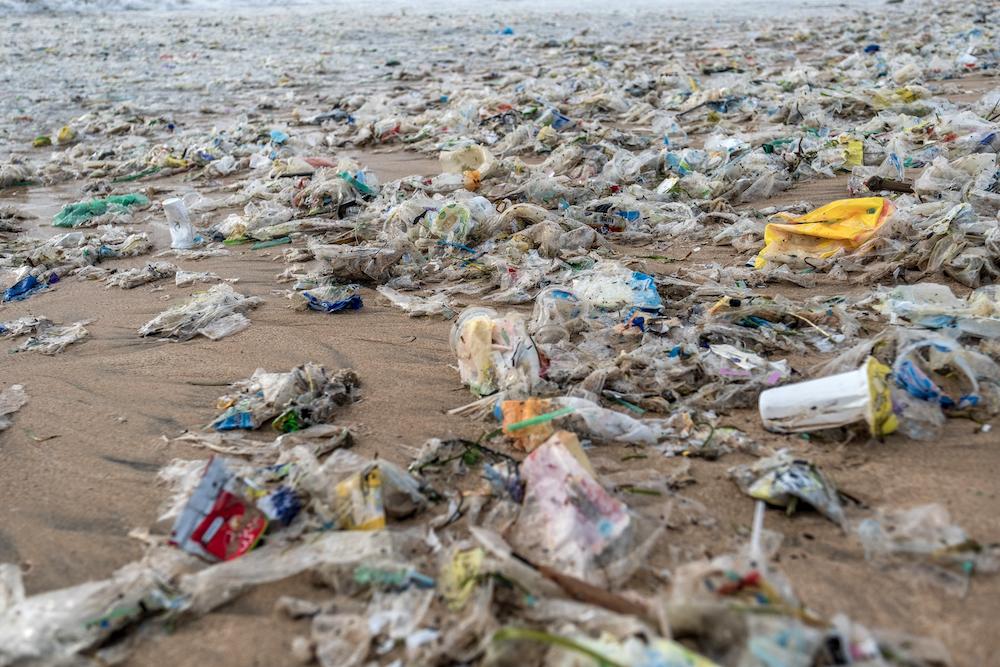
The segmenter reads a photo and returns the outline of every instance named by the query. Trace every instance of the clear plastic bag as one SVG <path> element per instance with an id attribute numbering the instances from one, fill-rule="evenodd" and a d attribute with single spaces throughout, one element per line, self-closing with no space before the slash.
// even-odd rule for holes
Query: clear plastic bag
<path id="1" fill-rule="evenodd" d="M 422 297 L 414 295 L 408 295 L 384 285 L 378 287 L 377 291 L 391 302 L 393 306 L 401 309 L 412 317 L 437 315 L 445 319 L 452 319 L 456 315 L 446 295 L 439 293 L 429 297 Z"/>
<path id="2" fill-rule="evenodd" d="M 550 566 L 561 573 L 603 586 L 609 581 L 619 584 L 628 579 L 642 563 L 644 556 L 660 536 L 662 529 L 653 529 L 639 517 L 632 514 L 626 505 L 609 494 L 592 475 L 589 464 L 580 449 L 574 452 L 554 437 L 530 454 L 521 465 L 521 474 L 525 482 L 525 495 L 522 509 L 510 533 L 511 545 L 532 562 Z"/>
<path id="3" fill-rule="evenodd" d="M 501 318 L 490 308 L 470 307 L 461 313 L 452 328 L 450 339 L 452 349 L 458 359 L 459 372 L 462 380 L 476 395 L 483 396 L 518 387 L 527 391 L 539 380 L 540 365 L 537 350 L 526 330 L 525 323 L 520 315 L 513 313 Z"/>
<path id="4" fill-rule="evenodd" d="M 879 509 L 873 517 L 861 521 L 856 529 L 867 558 L 878 564 L 909 573 L 921 574 L 953 593 L 961 595 L 966 591 L 969 577 L 976 572 L 991 573 L 1000 569 L 1000 553 L 995 545 L 984 547 L 968 537 L 961 527 L 953 523 L 946 508 L 938 504 L 928 504 L 900 510 Z"/>
<path id="5" fill-rule="evenodd" d="M 32 351 L 47 355 L 53 355 L 63 352 L 67 346 L 84 340 L 90 335 L 85 326 L 90 321 L 82 321 L 67 325 L 58 325 L 52 324 L 38 328 L 35 334 L 27 339 L 12 351 L 19 352 Z"/>
<path id="6" fill-rule="evenodd" d="M 257 297 L 248 297 L 234 291 L 229 284 L 224 283 L 211 287 L 208 291 L 197 294 L 187 302 L 171 308 L 149 321 L 139 329 L 139 336 L 155 336 L 182 341 L 189 340 L 199 334 L 205 335 L 214 340 L 247 328 L 249 320 L 242 314 L 262 304 L 262 300 Z"/>
<path id="7" fill-rule="evenodd" d="M 28 397 L 22 384 L 13 384 L 0 391 L 0 432 L 9 427 L 11 423 L 10 415 L 16 412 L 27 403 Z"/>
<path id="8" fill-rule="evenodd" d="M 136 287 L 172 277 L 178 272 L 178 267 L 168 262 L 150 262 L 147 266 L 119 271 L 108 276 L 104 282 L 107 287 L 118 287 L 122 289 L 132 289 Z"/>

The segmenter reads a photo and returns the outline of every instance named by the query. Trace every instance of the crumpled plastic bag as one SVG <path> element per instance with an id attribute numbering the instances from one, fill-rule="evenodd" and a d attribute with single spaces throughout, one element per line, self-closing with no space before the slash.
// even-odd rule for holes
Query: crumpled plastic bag
<path id="1" fill-rule="evenodd" d="M 242 314 L 262 304 L 260 297 L 248 297 L 235 291 L 230 285 L 223 283 L 214 286 L 205 292 L 197 294 L 187 302 L 173 307 L 161 313 L 141 327 L 138 332 L 140 336 L 157 336 L 182 341 L 186 341 L 200 334 L 215 340 L 245 328 L 249 325 L 249 320 Z"/>
<path id="2" fill-rule="evenodd" d="M 929 282 L 910 285 L 900 285 L 880 288 L 876 296 L 881 301 L 875 306 L 881 313 L 888 316 L 892 325 L 900 320 L 928 329 L 948 331 L 956 330 L 962 334 L 986 338 L 1000 338 L 1000 293 L 995 285 L 986 286 L 975 290 L 965 299 L 957 298 L 948 286 Z"/>
<path id="3" fill-rule="evenodd" d="M 628 507 L 605 490 L 593 476 L 582 450 L 573 451 L 555 436 L 527 456 L 521 467 L 521 474 L 526 484 L 524 504 L 512 535 L 513 544 L 528 556 L 572 576 L 588 579 L 599 576 L 600 565 L 622 555 L 623 548 L 629 543 L 633 526 Z"/>
<path id="4" fill-rule="evenodd" d="M 866 558 L 878 564 L 891 566 L 891 570 L 918 573 L 929 576 L 934 582 L 957 594 L 964 594 L 970 576 L 975 572 L 992 573 L 1000 569 L 1000 552 L 996 545 L 982 545 L 969 537 L 961 527 L 953 523 L 947 509 L 940 504 L 934 503 L 903 509 L 879 509 L 873 517 L 865 519 L 858 524 L 857 533 L 865 551 Z"/>
<path id="5" fill-rule="evenodd" d="M 290 295 L 297 310 L 313 310 L 321 312 L 332 313 L 353 310 L 359 310 L 364 306 L 359 286 L 355 284 L 348 285 L 332 285 L 320 286 L 315 288 L 294 293 Z"/>
<path id="6" fill-rule="evenodd" d="M 93 218 L 110 213 L 123 213 L 135 207 L 143 207 L 149 204 L 148 198 L 141 194 L 116 195 L 67 205 L 57 213 L 53 220 L 53 226 L 60 227 L 76 227 L 90 223 Z"/>
<path id="7" fill-rule="evenodd" d="M 502 317 L 489 308 L 471 307 L 463 311 L 452 328 L 451 345 L 457 357 L 462 382 L 476 395 L 485 396 L 517 386 L 529 389 L 539 381 L 540 365 L 538 351 L 526 330 L 524 319 L 514 312 Z"/>
<path id="8" fill-rule="evenodd" d="M 801 216 L 796 217 L 779 213 L 787 222 L 767 224 L 764 234 L 764 245 L 755 262 L 755 268 L 762 269 L 771 262 L 788 263 L 785 258 L 805 259 L 812 258 L 826 259 L 841 250 L 849 252 L 855 250 L 872 236 L 894 210 L 894 205 L 889 200 L 879 197 L 837 200 Z"/>
<path id="9" fill-rule="evenodd" d="M 803 501 L 843 528 L 847 523 L 837 490 L 815 465 L 805 460 L 795 459 L 783 449 L 774 456 L 762 459 L 751 465 L 738 466 L 730 470 L 730 476 L 743 492 L 751 497 L 779 507 L 785 507 L 789 513 L 794 512 L 797 501 Z"/>
<path id="10" fill-rule="evenodd" d="M 26 340 L 18 347 L 13 350 L 15 352 L 32 351 L 47 355 L 53 355 L 62 352 L 67 346 L 85 339 L 89 334 L 85 326 L 89 321 L 85 320 L 67 325 L 59 325 L 49 324 L 38 328 L 37 333 Z"/>

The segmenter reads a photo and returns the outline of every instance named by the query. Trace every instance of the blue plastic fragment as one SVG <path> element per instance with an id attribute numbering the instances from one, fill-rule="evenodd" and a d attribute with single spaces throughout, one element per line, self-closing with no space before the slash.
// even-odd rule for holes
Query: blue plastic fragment
<path id="1" fill-rule="evenodd" d="M 240 412 L 229 415 L 220 421 L 217 421 L 214 425 L 215 430 L 220 431 L 239 430 L 237 429 L 253 430 L 255 427 L 253 420 L 252 414 L 247 412 Z"/>
<path id="2" fill-rule="evenodd" d="M 659 312 L 662 308 L 662 302 L 656 288 L 654 279 L 649 275 L 639 272 L 633 272 L 629 284 L 633 294 L 632 304 L 634 307 L 644 311 Z"/>
<path id="3" fill-rule="evenodd" d="M 307 304 L 310 309 L 322 312 L 332 313 L 347 310 L 360 310 L 363 306 L 362 296 L 355 294 L 346 299 L 331 301 L 323 300 L 306 291 L 301 293 L 307 300 Z"/>
<path id="4" fill-rule="evenodd" d="M 453 247 L 464 251 L 470 253 L 475 254 L 477 251 L 473 248 L 463 244 L 455 242 L 451 242 L 443 240 L 439 240 L 436 245 L 447 247 Z"/>
<path id="5" fill-rule="evenodd" d="M 691 171 L 688 164 L 677 154 L 671 152 L 666 155 L 666 161 L 669 167 L 673 169 L 677 173 L 682 176 L 689 174 Z"/>
<path id="6" fill-rule="evenodd" d="M 631 308 L 627 313 L 623 321 L 626 326 L 635 327 L 644 333 L 646 330 L 646 319 L 644 311 L 637 308 Z"/>
<path id="7" fill-rule="evenodd" d="M 937 402 L 942 408 L 949 409 L 957 408 L 962 409 L 976 406 L 979 402 L 979 395 L 969 394 L 960 396 L 957 401 L 946 393 L 918 364 L 907 358 L 903 358 L 897 362 L 893 369 L 893 377 L 898 386 L 916 398 L 927 401 Z M 940 344 L 932 342 L 928 344 L 938 351 L 946 353 L 951 351 L 951 344 Z"/>
<path id="8" fill-rule="evenodd" d="M 572 119 L 562 114 L 554 108 L 550 110 L 553 115 L 552 128 L 556 130 L 560 130 L 572 123 Z"/>
<path id="9" fill-rule="evenodd" d="M 2 302 L 21 301 L 42 290 L 46 289 L 47 285 L 39 281 L 35 275 L 28 275 L 4 291 Z M 57 282 L 58 278 L 54 276 L 52 282 Z"/>
<path id="10" fill-rule="evenodd" d="M 280 486 L 259 501 L 256 506 L 270 519 L 287 525 L 298 515 L 302 508 L 302 501 L 296 492 L 288 486 Z"/>

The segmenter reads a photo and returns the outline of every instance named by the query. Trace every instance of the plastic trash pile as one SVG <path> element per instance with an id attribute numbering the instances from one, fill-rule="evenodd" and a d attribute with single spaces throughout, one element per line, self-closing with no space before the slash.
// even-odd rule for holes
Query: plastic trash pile
<path id="1" fill-rule="evenodd" d="M 365 457 L 349 449 L 365 430 L 350 422 L 350 404 L 363 399 L 358 374 L 318 358 L 278 373 L 264 368 L 233 384 L 204 421 L 169 441 L 203 450 L 208 458 L 174 460 L 158 474 L 170 497 L 148 533 L 144 556 L 105 579 L 28 596 L 16 564 L 0 564 L 0 665 L 120 660 L 143 638 L 198 618 L 256 586 L 308 572 L 329 592 L 328 600 L 281 598 L 279 611 L 303 622 L 289 649 L 296 660 L 329 666 L 421 664 L 925 666 L 952 664 L 941 642 L 866 627 L 841 609 L 819 613 L 798 598 L 782 567 L 780 534 L 811 509 L 837 526 L 837 539 L 863 550 L 872 572 L 910 573 L 957 597 L 1000 567 L 996 535 L 969 536 L 939 503 L 900 508 L 892 497 L 856 498 L 819 460 L 835 449 L 942 439 L 963 419 L 988 433 L 1000 405 L 1000 105 L 1000 6 L 986 2 L 947 8 L 909 0 L 838 19 L 806 13 L 792 21 L 675 21 L 659 9 L 626 19 L 584 14 L 497 28 L 489 20 L 442 13 L 419 32 L 436 47 L 413 50 L 414 16 L 390 14 L 376 27 L 349 26 L 316 9 L 315 19 L 235 14 L 226 34 L 288 56 L 256 64 L 197 29 L 155 59 L 178 84 L 167 97 L 145 68 L 126 68 L 99 55 L 137 47 L 115 16 L 94 17 L 106 37 L 100 46 L 78 39 L 57 80 L 78 78 L 76 98 L 36 100 L 34 117 L 15 112 L 17 101 L 0 99 L 0 190 L 16 193 L 81 183 L 86 193 L 38 224 L 17 202 L 0 209 L 0 338 L 26 338 L 15 350 L 71 355 L 87 345 L 89 320 L 60 324 L 13 308 L 38 307 L 69 277 L 128 290 L 172 280 L 190 296 L 131 329 L 138 337 L 182 342 L 238 336 L 253 325 L 248 313 L 265 304 L 332 330 L 379 308 L 450 328 L 454 388 L 469 391 L 449 409 L 484 433 L 475 441 L 445 436 L 401 447 L 398 460 Z M 672 543 L 682 525 L 714 522 L 713 509 L 687 496 L 692 459 L 704 459 L 755 517 L 745 532 L 692 553 Z M 427 172 L 391 178 L 379 173 L 377 149 L 433 160 Z M 25 387 L 14 383 L 0 390 L 0 432 L 24 419 Z M 278 262 L 264 291 L 232 267 L 257 250 Z M 98 96 L 106 85 L 86 72 L 99 61 L 135 92 L 126 103 Z M 608 470 L 594 461 L 605 451 L 650 461 L 647 470 Z M 39 50 L 14 33 L 0 52 L 14 60 Z M 41 54 L 33 80 L 50 80 L 54 61 Z M 188 262 L 220 260 L 222 274 L 192 270 Z M 703 30 L 704 48 L 678 48 Z M 900 10 L 920 28 L 899 30 Z"/>
<path id="2" fill-rule="evenodd" d="M 287 373 L 269 373 L 259 368 L 252 377 L 233 386 L 235 393 L 219 398 L 218 407 L 223 410 L 210 426 L 218 431 L 241 429 L 257 429 L 269 422 L 276 429 L 282 431 L 296 431 L 313 424 L 325 422 L 337 406 L 353 402 L 360 382 L 357 375 L 348 368 L 329 375 L 323 367 L 308 363 Z"/>

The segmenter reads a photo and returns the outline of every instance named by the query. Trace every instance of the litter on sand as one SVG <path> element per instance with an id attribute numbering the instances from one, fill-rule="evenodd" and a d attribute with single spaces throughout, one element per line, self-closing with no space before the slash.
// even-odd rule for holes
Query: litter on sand
<path id="1" fill-rule="evenodd" d="M 1000 6 L 996 1 L 812 2 L 504 2 L 499 11 L 471 3 L 281 3 L 0 1 L 5 92 L 0 98 L 0 338 L 9 339 L 0 392 L 0 448 L 9 518 L 0 535 L 0 666 L 150 664 L 183 655 L 228 667 L 240 664 L 723 667 L 926 667 L 991 664 L 1000 650 L 991 633 L 1000 586 L 994 479 L 1000 454 L 993 429 L 1000 407 Z"/>

